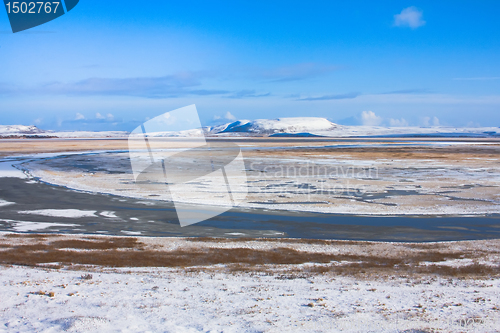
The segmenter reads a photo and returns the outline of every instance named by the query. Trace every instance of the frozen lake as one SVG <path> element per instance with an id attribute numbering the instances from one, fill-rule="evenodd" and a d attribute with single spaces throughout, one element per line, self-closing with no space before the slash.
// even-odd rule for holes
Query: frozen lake
<path id="1" fill-rule="evenodd" d="M 0 178 L 0 231 L 119 235 L 164 236 L 200 236 L 235 237 L 276 237 L 389 241 L 440 241 L 486 239 L 500 238 L 500 217 L 495 215 L 478 217 L 420 217 L 402 216 L 382 217 L 298 212 L 276 211 L 261 209 L 233 209 L 221 215 L 198 224 L 181 228 L 171 203 L 154 200 L 144 200 L 103 194 L 83 192 L 22 178 Z"/>

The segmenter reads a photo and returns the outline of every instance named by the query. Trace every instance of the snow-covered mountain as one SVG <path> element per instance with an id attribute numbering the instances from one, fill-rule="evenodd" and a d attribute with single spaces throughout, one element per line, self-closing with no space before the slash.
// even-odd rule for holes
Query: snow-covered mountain
<path id="1" fill-rule="evenodd" d="M 245 133 L 267 135 L 271 135 L 277 133 L 299 133 L 321 131 L 327 131 L 341 128 L 344 127 L 333 123 L 324 118 L 308 117 L 296 117 L 292 118 L 262 119 L 253 120 L 255 121 L 245 120 L 240 120 L 226 125 L 225 128 L 219 128 L 218 133 Z"/>
<path id="2" fill-rule="evenodd" d="M 129 132 L 113 131 L 98 132 L 82 131 L 64 131 L 58 132 L 52 131 L 48 131 L 40 129 L 35 126 L 15 125 L 0 125 L 0 138 L 35 137 L 46 138 L 50 137 L 67 138 L 93 138 L 116 137 L 126 137 Z"/>
<path id="3" fill-rule="evenodd" d="M 9 136 L 18 136 L 35 135 L 40 134 L 46 132 L 34 126 L 16 125 L 0 125 L 0 136 L 8 137 Z"/>
<path id="4" fill-rule="evenodd" d="M 269 120 L 264 119 L 260 119 L 252 121 L 248 120 L 241 120 L 211 128 L 206 128 L 206 134 L 214 136 L 269 136 L 278 137 L 282 136 L 305 137 L 323 136 L 326 137 L 374 137 L 379 136 L 384 137 L 423 137 L 427 136 L 434 137 L 496 137 L 500 136 L 500 128 L 496 127 L 485 127 L 469 128 L 440 126 L 430 127 L 393 127 L 371 126 L 346 126 L 335 124 L 324 118 L 308 117 L 298 117 L 294 118 L 281 118 Z"/>

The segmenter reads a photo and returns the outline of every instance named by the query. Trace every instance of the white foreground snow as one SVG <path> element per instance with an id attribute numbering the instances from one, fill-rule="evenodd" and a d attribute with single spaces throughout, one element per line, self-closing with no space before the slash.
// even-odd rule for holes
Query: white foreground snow
<path id="1" fill-rule="evenodd" d="M 492 309 L 491 304 L 499 304 L 499 280 L 473 281 L 431 278 L 418 282 L 403 278 L 382 281 L 366 281 L 345 277 L 318 276 L 283 278 L 278 275 L 267 275 L 243 273 L 219 273 L 203 272 L 189 273 L 182 270 L 159 268 L 91 272 L 92 279 L 81 278 L 88 272 L 0 266 L 0 332 L 239 332 L 402 332 L 413 329 L 429 332 L 437 329 L 446 332 L 495 332 L 500 325 L 499 311 Z"/>

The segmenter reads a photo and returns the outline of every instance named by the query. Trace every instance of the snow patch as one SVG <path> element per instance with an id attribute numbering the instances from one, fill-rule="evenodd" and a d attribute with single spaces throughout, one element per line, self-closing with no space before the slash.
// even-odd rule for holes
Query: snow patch
<path id="1" fill-rule="evenodd" d="M 17 213 L 24 214 L 29 214 L 45 216 L 52 217 L 77 218 L 88 217 L 96 217 L 96 211 L 83 210 L 73 209 L 44 209 L 40 210 L 32 210 L 20 211 Z"/>
<path id="2" fill-rule="evenodd" d="M 0 207 L 2 207 L 15 204 L 14 202 L 11 202 L 0 199 Z"/>
<path id="3" fill-rule="evenodd" d="M 141 235 L 141 232 L 139 231 L 131 231 L 121 230 L 120 232 L 127 235 Z"/>
<path id="4" fill-rule="evenodd" d="M 104 217 L 111 218 L 117 218 L 118 216 L 117 217 L 114 211 L 104 211 L 98 214 Z"/>
<path id="5" fill-rule="evenodd" d="M 80 225 L 74 224 L 49 223 L 47 222 L 30 222 L 20 221 L 4 220 L 0 220 L 0 221 L 12 223 L 13 227 L 11 228 L 15 231 L 20 232 L 25 232 L 36 231 L 46 229 L 52 227 L 75 227 Z"/>

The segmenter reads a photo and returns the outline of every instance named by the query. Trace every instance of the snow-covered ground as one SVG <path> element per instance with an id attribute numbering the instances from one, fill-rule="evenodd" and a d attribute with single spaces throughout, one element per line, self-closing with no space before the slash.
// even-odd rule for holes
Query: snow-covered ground
<path id="1" fill-rule="evenodd" d="M 112 265 L 120 267 L 93 266 L 43 261 L 43 254 L 37 257 L 39 267 L 0 265 L 0 332 L 89 332 L 369 332 L 496 332 L 500 324 L 500 280 L 496 275 L 453 276 L 448 273 L 418 273 L 419 267 L 467 267 L 473 263 L 490 267 L 498 267 L 498 241 L 477 241 L 421 244 L 362 242 L 314 242 L 286 240 L 195 240 L 187 238 L 138 238 L 139 247 L 119 250 L 103 249 L 102 245 L 112 239 L 102 236 L 72 236 L 56 235 L 36 237 L 1 233 L 1 251 L 22 251 L 31 257 L 39 247 L 60 244 L 59 253 L 85 254 L 89 260 L 107 251 L 123 253 Z M 227 254 L 250 249 L 273 258 L 277 253 L 295 250 L 298 256 L 328 254 L 337 255 L 345 259 L 328 263 L 311 262 L 243 266 L 242 270 L 232 264 L 213 264 L 203 261 L 201 266 L 175 264 L 171 267 L 146 267 L 140 262 L 135 262 L 129 267 L 122 267 L 128 255 L 143 251 L 156 251 L 160 257 L 181 251 L 198 257 L 207 251 L 223 251 Z M 373 258 L 389 261 L 368 274 L 358 271 L 347 274 L 338 273 L 334 270 L 318 271 L 313 268 L 347 266 Z M 400 257 L 418 260 L 403 270 L 391 263 L 391 259 Z M 128 244 L 136 238 L 121 238 L 123 244 Z M 92 242 L 96 243 L 96 249 L 88 249 Z"/>
<path id="2" fill-rule="evenodd" d="M 304 278 L 284 279 L 279 276 L 241 273 L 237 274 L 202 272 L 190 273 L 180 270 L 156 268 L 148 269 L 123 269 L 111 271 L 90 272 L 93 278 L 85 279 L 85 271 L 58 270 L 20 267 L 0 267 L 0 292 L 2 299 L 0 307 L 0 332 L 225 332 L 411 332 L 435 332 L 497 332 L 500 322 L 498 307 L 500 283 L 499 279 L 482 281 L 430 278 L 416 282 L 400 277 L 391 280 L 365 281 L 347 277 L 315 276 Z"/>

